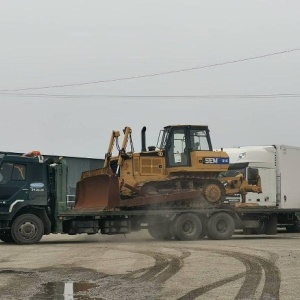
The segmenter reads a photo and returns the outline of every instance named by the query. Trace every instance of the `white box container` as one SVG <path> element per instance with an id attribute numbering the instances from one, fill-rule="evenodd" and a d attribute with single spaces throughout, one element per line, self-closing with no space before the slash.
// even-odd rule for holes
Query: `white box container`
<path id="1" fill-rule="evenodd" d="M 280 208 L 300 208 L 300 195 L 299 191 L 300 187 L 300 180 L 299 176 L 300 166 L 300 148 L 284 145 L 276 145 L 277 151 L 277 167 L 276 165 L 277 173 L 277 203 Z"/>
<path id="2" fill-rule="evenodd" d="M 261 177 L 262 187 L 262 194 L 252 193 L 247 193 L 246 198 L 246 203 L 256 203 L 261 206 L 276 206 L 279 208 L 300 208 L 300 197 L 299 193 L 300 183 L 299 175 L 300 167 L 300 147 L 296 147 L 285 145 L 277 145 L 273 146 L 251 146 L 228 148 L 223 149 L 230 156 L 230 163 L 232 166 L 240 164 L 248 164 L 247 168 L 257 168 Z M 237 200 L 237 196 L 229 196 L 227 200 L 232 201 Z M 246 168 L 244 172 L 247 179 Z M 238 201 L 242 201 L 240 197 Z"/>

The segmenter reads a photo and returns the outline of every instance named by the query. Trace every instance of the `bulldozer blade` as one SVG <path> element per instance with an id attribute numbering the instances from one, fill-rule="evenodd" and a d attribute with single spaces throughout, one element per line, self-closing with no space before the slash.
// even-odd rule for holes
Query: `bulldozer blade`
<path id="1" fill-rule="evenodd" d="M 102 210 L 111 208 L 119 206 L 121 200 L 120 198 L 118 177 L 105 174 L 98 175 L 89 177 L 82 179 L 77 183 L 76 192 L 75 204 L 74 209 L 77 210 L 83 209 L 96 210 Z"/>

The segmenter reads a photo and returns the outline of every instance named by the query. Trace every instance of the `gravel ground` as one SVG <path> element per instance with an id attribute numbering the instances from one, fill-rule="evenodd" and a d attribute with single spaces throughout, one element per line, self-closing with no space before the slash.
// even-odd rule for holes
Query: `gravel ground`
<path id="1" fill-rule="evenodd" d="M 276 236 L 251 236 L 235 235 L 232 240 L 223 241 L 203 240 L 187 242 L 171 241 L 157 241 L 150 237 L 145 230 L 125 236 L 81 235 L 77 236 L 55 235 L 45 236 L 39 244 L 26 246 L 10 245 L 1 242 L 0 271 L 0 299 L 29 299 L 33 300 L 54 299 L 70 300 L 75 299 L 87 300 L 92 299 L 164 299 L 223 299 L 299 299 L 300 261 L 300 234 L 281 233 Z"/>

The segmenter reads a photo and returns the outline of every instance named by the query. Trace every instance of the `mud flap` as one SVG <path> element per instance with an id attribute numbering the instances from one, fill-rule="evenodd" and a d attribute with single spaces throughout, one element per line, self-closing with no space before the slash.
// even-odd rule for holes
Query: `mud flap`
<path id="1" fill-rule="evenodd" d="M 75 203 L 74 210 L 85 209 L 93 209 L 100 210 L 107 209 L 119 206 L 121 201 L 119 191 L 119 184 L 117 176 L 105 174 L 100 174 L 102 175 L 93 176 L 85 178 L 81 180 L 77 183 Z"/>

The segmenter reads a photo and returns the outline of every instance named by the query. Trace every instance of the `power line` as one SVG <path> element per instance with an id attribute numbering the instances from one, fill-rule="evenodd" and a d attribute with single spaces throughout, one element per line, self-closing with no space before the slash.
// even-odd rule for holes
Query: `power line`
<path id="1" fill-rule="evenodd" d="M 168 71 L 149 74 L 135 76 L 115 78 L 113 79 L 93 81 L 78 83 L 73 83 L 57 85 L 53 85 L 38 87 L 33 87 L 14 89 L 6 89 L 0 90 L 0 92 L 6 92 L 34 90 L 69 87 L 76 86 L 80 86 L 112 82 L 129 80 L 146 78 L 149 77 L 153 77 L 167 75 L 177 73 L 192 71 L 201 69 L 214 67 L 221 66 L 229 64 L 233 64 L 257 59 L 260 59 L 272 56 L 284 54 L 292 52 L 299 51 L 300 47 L 297 48 L 276 52 L 255 56 L 239 59 L 217 63 L 200 66 L 196 66 L 194 67 L 175 70 Z"/>
<path id="2" fill-rule="evenodd" d="M 11 93 L 0 93 L 0 95 L 4 95 L 8 96 L 29 98 L 63 98 L 67 99 L 82 98 L 80 99 L 89 98 L 131 98 L 136 99 L 140 98 L 153 99 L 157 98 L 160 99 L 193 99 L 231 99 L 235 98 L 242 99 L 240 98 L 254 99 L 263 98 L 261 99 L 276 98 L 300 98 L 300 93 L 288 93 L 266 94 L 226 94 L 220 95 L 222 94 L 216 95 L 105 95 L 101 94 L 99 95 L 69 94 L 70 95 L 64 94 L 47 94 L 35 93 L 31 94 Z"/>

